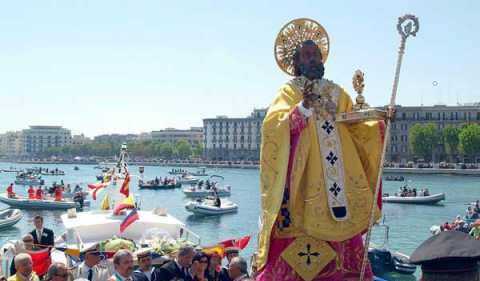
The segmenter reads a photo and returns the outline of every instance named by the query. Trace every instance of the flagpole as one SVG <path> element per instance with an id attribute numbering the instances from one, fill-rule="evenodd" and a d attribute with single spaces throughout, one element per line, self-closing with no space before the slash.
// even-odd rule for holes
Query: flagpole
<path id="1" fill-rule="evenodd" d="M 392 90 L 390 101 L 388 108 L 388 115 L 394 114 L 395 104 L 397 94 L 402 62 L 405 51 L 406 41 L 408 37 L 413 36 L 415 37 L 419 29 L 419 22 L 417 17 L 410 14 L 408 14 L 398 18 L 397 29 L 401 37 L 400 45 L 397 58 L 395 73 Z M 360 281 L 364 281 L 366 267 L 368 259 L 368 250 L 371 238 L 371 234 L 374 222 L 375 222 L 375 212 L 382 178 L 387 144 L 390 137 L 391 123 L 390 119 L 387 119 L 385 132 L 379 169 L 374 196 L 372 203 L 370 218 L 366 236 L 362 264 L 360 274 Z M 389 116 L 387 117 L 391 118 L 394 116 Z"/>

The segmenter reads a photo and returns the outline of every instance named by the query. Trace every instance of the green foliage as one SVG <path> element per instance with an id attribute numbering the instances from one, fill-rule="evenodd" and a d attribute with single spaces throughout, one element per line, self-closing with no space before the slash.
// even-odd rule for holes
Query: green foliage
<path id="1" fill-rule="evenodd" d="M 476 124 L 472 124 L 464 127 L 461 130 L 458 137 L 459 137 L 460 148 L 463 153 L 467 155 L 471 155 L 472 156 L 480 153 L 480 125 Z"/>
<path id="2" fill-rule="evenodd" d="M 187 141 L 182 140 L 174 144 L 148 140 L 149 141 L 133 141 L 128 143 L 129 154 L 134 157 L 171 159 L 176 158 L 187 159 L 193 156 L 203 155 L 203 148 L 197 144 L 192 147 Z M 111 157 L 117 154 L 120 149 L 121 143 L 107 142 L 94 142 L 82 145 L 72 145 L 60 147 L 50 147 L 40 155 L 46 157 L 54 156 L 63 157 L 73 157 L 77 156 L 88 157 L 92 156 Z"/>
<path id="3" fill-rule="evenodd" d="M 445 150 L 450 156 L 457 154 L 459 146 L 459 137 L 460 129 L 456 127 L 452 126 L 446 126 L 443 130 L 442 132 L 442 136 L 444 144 Z"/>
<path id="4" fill-rule="evenodd" d="M 435 125 L 430 123 L 425 125 L 417 124 L 411 127 L 409 133 L 410 147 L 415 155 L 427 160 L 431 160 L 433 150 L 437 145 L 441 139 Z"/>

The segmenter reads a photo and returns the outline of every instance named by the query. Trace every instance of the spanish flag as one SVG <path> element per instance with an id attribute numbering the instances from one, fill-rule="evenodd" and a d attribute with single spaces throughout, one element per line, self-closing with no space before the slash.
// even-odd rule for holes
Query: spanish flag
<path id="1" fill-rule="evenodd" d="M 133 209 L 135 208 L 135 204 L 134 199 L 132 195 L 129 195 L 127 198 L 123 199 L 123 201 L 119 203 L 119 204 L 115 206 L 114 211 L 113 210 L 114 215 L 119 215 L 121 210 L 128 209 Z"/>
<path id="2" fill-rule="evenodd" d="M 120 225 L 120 233 L 124 232 L 126 228 L 132 224 L 134 222 L 139 219 L 139 215 L 136 208 L 134 208 L 125 218 Z"/>
<path id="3" fill-rule="evenodd" d="M 120 189 L 120 193 L 124 194 L 127 198 L 129 195 L 129 189 L 130 175 L 127 173 Z"/>

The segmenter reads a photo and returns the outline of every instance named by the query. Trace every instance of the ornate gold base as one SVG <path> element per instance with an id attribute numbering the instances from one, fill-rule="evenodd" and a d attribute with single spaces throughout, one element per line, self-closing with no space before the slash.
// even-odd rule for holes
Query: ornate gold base
<path id="1" fill-rule="evenodd" d="M 340 122 L 353 123 L 362 122 L 372 120 L 385 120 L 387 116 L 387 112 L 382 110 L 374 109 L 365 109 L 367 110 L 362 110 L 344 113 L 337 114 L 336 118 L 336 122 Z"/>

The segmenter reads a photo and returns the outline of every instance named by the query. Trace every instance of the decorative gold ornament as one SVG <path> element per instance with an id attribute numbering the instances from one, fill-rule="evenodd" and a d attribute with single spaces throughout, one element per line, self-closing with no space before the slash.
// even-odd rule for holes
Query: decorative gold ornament
<path id="1" fill-rule="evenodd" d="M 353 76 L 352 81 L 353 87 L 357 94 L 356 100 L 356 104 L 353 106 L 354 110 L 368 109 L 369 105 L 365 102 L 365 98 L 362 94 L 365 86 L 364 79 L 364 73 L 360 70 L 356 70 Z"/>
<path id="2" fill-rule="evenodd" d="M 305 18 L 299 18 L 291 21 L 284 25 L 278 34 L 275 41 L 274 52 L 276 61 L 278 65 L 283 71 L 289 75 L 294 76 L 294 69 L 293 60 L 295 52 L 302 43 L 308 40 L 315 42 L 321 51 L 323 63 L 326 62 L 329 52 L 329 38 L 325 28 L 317 22 L 311 19 Z"/>

